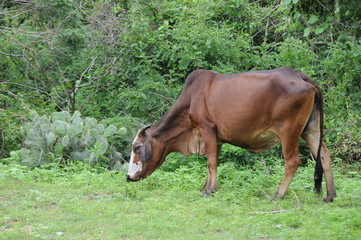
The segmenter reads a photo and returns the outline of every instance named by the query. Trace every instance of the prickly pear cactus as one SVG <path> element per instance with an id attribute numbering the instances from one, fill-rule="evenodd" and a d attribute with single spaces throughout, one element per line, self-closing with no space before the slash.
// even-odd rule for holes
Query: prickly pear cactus
<path id="1" fill-rule="evenodd" d="M 70 161 L 87 161 L 91 164 L 93 164 L 106 154 L 109 147 L 107 139 L 113 135 L 123 131 L 123 129 L 118 130 L 115 126 L 111 125 L 106 127 L 102 124 L 98 123 L 96 119 L 92 118 L 81 118 L 81 114 L 77 111 L 72 115 L 65 111 L 52 113 L 50 116 L 39 116 L 36 111 L 30 111 L 30 116 L 31 122 L 24 124 L 21 128 L 21 132 L 25 135 L 24 146 L 20 152 L 20 156 L 23 162 L 33 165 L 39 165 L 44 163 L 57 161 L 61 163 L 67 163 Z M 118 155 L 116 152 L 111 155 Z"/>

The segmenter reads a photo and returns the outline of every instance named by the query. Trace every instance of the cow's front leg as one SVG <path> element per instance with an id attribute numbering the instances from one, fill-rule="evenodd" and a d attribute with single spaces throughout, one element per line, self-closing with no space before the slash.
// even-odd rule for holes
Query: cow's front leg
<path id="1" fill-rule="evenodd" d="M 217 169 L 218 157 L 221 149 L 221 145 L 216 146 L 215 150 L 210 151 L 207 153 L 208 167 L 208 174 L 206 182 L 202 190 L 204 192 L 203 197 L 207 197 L 211 195 L 218 190 L 217 175 Z"/>
<path id="2" fill-rule="evenodd" d="M 204 193 L 203 197 L 208 197 L 213 193 L 217 191 L 218 187 L 217 182 L 217 168 L 218 156 L 221 148 L 217 146 L 217 134 L 216 125 L 212 122 L 206 117 L 208 113 L 205 104 L 204 99 L 198 99 L 200 101 L 196 104 L 192 105 L 189 112 L 189 116 L 194 126 L 198 128 L 201 136 L 205 144 L 205 152 L 207 157 L 208 165 L 208 174 L 206 182 L 202 190 Z M 194 103 L 196 103 L 197 99 L 194 99 Z"/>
<path id="3" fill-rule="evenodd" d="M 217 177 L 217 157 L 215 156 L 207 156 L 208 158 L 208 176 L 205 184 L 202 190 L 204 191 L 204 195 L 202 196 L 206 197 L 210 196 L 210 195 L 218 190 Z"/>

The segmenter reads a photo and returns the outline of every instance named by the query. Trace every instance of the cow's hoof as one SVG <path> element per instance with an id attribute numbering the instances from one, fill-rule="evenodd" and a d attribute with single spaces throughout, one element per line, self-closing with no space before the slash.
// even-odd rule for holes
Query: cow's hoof
<path id="1" fill-rule="evenodd" d="M 284 195 L 283 197 L 279 192 L 275 192 L 277 193 L 271 198 L 270 197 L 270 201 L 277 201 L 275 200 L 279 199 L 283 200 L 284 199 Z"/>
<path id="2" fill-rule="evenodd" d="M 208 197 L 213 195 L 214 192 L 215 194 L 216 190 L 212 189 L 208 189 L 206 190 L 205 190 L 202 196 L 207 198 Z"/>
<path id="3" fill-rule="evenodd" d="M 205 192 L 202 196 L 203 197 L 207 198 L 213 194 L 209 194 Z"/>
<path id="4" fill-rule="evenodd" d="M 333 197 L 325 197 L 327 198 L 323 199 L 323 202 L 328 203 L 329 203 L 333 202 Z"/>

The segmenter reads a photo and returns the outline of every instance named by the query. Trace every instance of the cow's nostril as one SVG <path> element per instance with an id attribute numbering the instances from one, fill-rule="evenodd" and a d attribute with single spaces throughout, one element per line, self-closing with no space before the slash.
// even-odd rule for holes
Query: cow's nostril
<path id="1" fill-rule="evenodd" d="M 132 179 L 129 174 L 128 176 L 127 174 L 127 181 L 130 182 L 130 181 L 133 182 L 138 181 L 133 179 Z"/>

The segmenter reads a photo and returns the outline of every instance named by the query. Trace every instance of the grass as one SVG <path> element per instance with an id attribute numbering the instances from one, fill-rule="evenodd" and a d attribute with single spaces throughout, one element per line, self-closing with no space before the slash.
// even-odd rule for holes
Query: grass
<path id="1" fill-rule="evenodd" d="M 0 165 L 0 239 L 361 239 L 361 190 L 361 180 L 359 172 L 346 170 L 340 167 L 335 168 L 335 179 L 338 192 L 338 196 L 332 204 L 322 204 L 322 198 L 314 194 L 312 181 L 313 165 L 308 165 L 300 168 L 293 181 L 285 199 L 272 202 L 267 199 L 275 192 L 283 173 L 282 163 L 280 159 L 272 168 L 261 164 L 253 168 L 257 170 L 236 167 L 234 163 L 224 163 L 219 166 L 219 191 L 211 197 L 203 199 L 199 190 L 205 181 L 206 167 L 204 163 L 196 161 L 169 171 L 172 163 L 168 163 L 148 178 L 140 182 L 127 183 L 123 173 L 103 171 L 97 172 L 88 168 L 71 170 L 55 169 L 36 169 L 29 171 L 18 165 Z"/>

